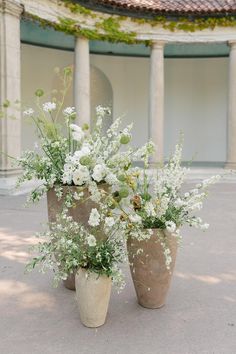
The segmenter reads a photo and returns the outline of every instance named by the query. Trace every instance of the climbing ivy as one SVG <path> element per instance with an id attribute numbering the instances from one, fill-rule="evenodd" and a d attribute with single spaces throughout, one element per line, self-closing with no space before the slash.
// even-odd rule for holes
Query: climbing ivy
<path id="1" fill-rule="evenodd" d="M 147 45 L 151 45 L 151 41 L 142 41 L 137 39 L 137 34 L 134 32 L 126 32 L 121 29 L 121 25 L 122 21 L 128 20 L 128 19 L 137 24 L 148 24 L 153 27 L 160 26 L 173 32 L 179 30 L 190 32 L 194 32 L 198 30 L 213 29 L 217 27 L 236 27 L 236 16 L 218 17 L 211 17 L 193 18 L 191 19 L 183 17 L 172 20 L 164 16 L 159 16 L 151 19 L 143 18 L 138 18 L 123 16 L 110 16 L 105 18 L 97 12 L 95 12 L 69 0 L 60 0 L 58 4 L 67 8 L 73 13 L 96 19 L 95 24 L 95 28 L 93 29 L 84 28 L 86 20 L 80 24 L 75 20 L 63 17 L 58 18 L 58 22 L 52 22 L 31 14 L 25 14 L 25 17 L 38 22 L 43 26 L 48 26 L 52 27 L 56 30 L 61 31 L 74 36 L 82 36 L 92 40 L 103 40 L 118 44 L 119 42 L 128 44 L 143 43 Z"/>
<path id="2" fill-rule="evenodd" d="M 63 2 L 59 2 L 59 5 L 63 5 L 71 11 L 72 13 L 77 14 L 81 14 L 87 16 L 91 16 L 89 17 L 95 18 L 97 17 L 95 13 L 88 9 L 82 6 L 77 3 L 74 3 L 69 0 L 60 0 Z"/>

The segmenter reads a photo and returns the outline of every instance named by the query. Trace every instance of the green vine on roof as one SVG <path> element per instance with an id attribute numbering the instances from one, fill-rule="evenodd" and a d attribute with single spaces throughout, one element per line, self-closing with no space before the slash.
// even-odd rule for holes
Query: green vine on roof
<path id="1" fill-rule="evenodd" d="M 133 22 L 140 24 L 148 24 L 153 27 L 161 25 L 164 29 L 167 29 L 172 31 L 181 30 L 188 32 L 195 32 L 196 30 L 213 29 L 218 26 L 221 27 L 236 27 L 236 16 L 214 17 L 206 17 L 191 19 L 183 17 L 172 20 L 164 16 L 158 16 L 152 19 L 143 18 L 139 18 L 124 16 L 116 16 L 116 20 L 120 23 L 121 21 L 130 20 Z M 92 18 L 101 18 L 97 13 L 69 0 L 61 0 L 64 4 L 72 13 L 86 15 L 84 16 L 89 16 Z"/>
<path id="2" fill-rule="evenodd" d="M 92 11 L 82 6 L 77 3 L 74 3 L 69 0 L 60 0 L 62 1 L 64 6 L 69 9 L 72 13 L 77 14 L 81 14 L 87 16 L 91 16 L 89 17 L 95 18 L 97 17 L 95 13 Z M 60 3 L 59 4 L 60 6 Z M 62 6 L 62 3 L 61 4 Z"/>
<path id="3" fill-rule="evenodd" d="M 128 32 L 121 29 L 121 21 L 129 20 L 140 25 L 148 24 L 153 27 L 158 26 L 173 32 L 179 30 L 187 32 L 194 32 L 198 30 L 210 29 L 214 30 L 217 26 L 222 27 L 236 27 L 236 16 L 220 17 L 196 18 L 191 20 L 187 18 L 179 18 L 175 20 L 171 20 L 163 16 L 159 16 L 152 19 L 127 17 L 125 16 L 113 16 L 105 17 L 101 14 L 97 13 L 69 0 L 60 0 L 58 5 L 67 7 L 73 14 L 81 14 L 84 18 L 89 17 L 95 21 L 95 28 L 91 29 L 84 27 L 86 24 L 86 19 L 79 24 L 76 20 L 69 18 L 62 17 L 58 18 L 58 22 L 52 22 L 30 14 L 24 15 L 27 17 L 37 21 L 44 27 L 48 26 L 52 27 L 56 30 L 75 36 L 82 36 L 87 38 L 90 40 L 99 40 L 108 41 L 114 43 L 121 43 L 130 44 L 143 43 L 146 45 L 150 45 L 152 41 L 143 41 L 137 39 L 137 33 L 133 32 Z"/>
<path id="4" fill-rule="evenodd" d="M 58 22 L 52 22 L 41 18 L 35 15 L 25 14 L 25 18 L 36 21 L 38 23 L 43 27 L 51 27 L 58 31 L 63 32 L 67 34 L 79 37 L 79 36 L 84 37 L 90 40 L 97 40 L 108 41 L 114 43 L 124 43 L 128 44 L 143 43 L 146 45 L 150 45 L 149 41 L 138 41 L 136 38 L 136 33 L 132 32 L 126 32 L 120 31 L 120 26 L 117 21 L 117 19 L 109 18 L 101 22 L 96 24 L 96 29 L 91 29 L 85 28 L 79 25 L 75 20 L 67 18 L 58 18 Z M 102 29 L 104 33 L 99 33 Z"/>
<path id="5" fill-rule="evenodd" d="M 160 16 L 153 19 L 142 19 L 132 18 L 131 21 L 141 24 L 148 24 L 154 27 L 160 25 L 165 29 L 167 29 L 173 32 L 177 30 L 182 30 L 186 32 L 194 32 L 198 30 L 210 29 L 213 30 L 218 26 L 221 27 L 236 27 L 236 16 L 224 17 L 216 17 L 200 18 L 196 18 L 191 20 L 187 18 L 182 17 L 177 20 L 173 21 L 163 16 Z"/>

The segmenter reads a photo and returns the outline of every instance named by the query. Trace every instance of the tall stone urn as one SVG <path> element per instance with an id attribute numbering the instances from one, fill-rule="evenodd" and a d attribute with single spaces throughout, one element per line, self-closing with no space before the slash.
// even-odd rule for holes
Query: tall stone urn
<path id="1" fill-rule="evenodd" d="M 78 191 L 76 186 L 63 186 L 63 193 L 62 198 L 58 199 L 54 188 L 50 189 L 47 193 L 48 218 L 49 222 L 56 222 L 56 216 L 62 212 L 65 203 L 65 199 L 66 195 L 69 191 L 74 193 Z M 75 206 L 68 209 L 68 213 L 73 219 L 73 220 L 81 223 L 85 226 L 87 226 L 88 219 L 91 209 L 96 207 L 96 204 L 88 198 L 90 193 L 86 190 L 84 193 L 85 201 L 76 201 Z"/>
<path id="2" fill-rule="evenodd" d="M 154 309 L 164 306 L 167 295 L 170 285 L 175 264 L 177 249 L 177 238 L 165 230 L 153 229 L 153 234 L 150 239 L 139 241 L 133 238 L 129 238 L 127 244 L 128 253 L 131 273 L 139 304 L 144 307 Z M 160 242 L 160 236 L 165 237 L 169 247 L 172 260 L 169 270 L 167 269 L 163 252 L 163 248 Z M 140 249 L 143 250 L 141 253 Z"/>
<path id="3" fill-rule="evenodd" d="M 47 193 L 47 197 L 48 217 L 49 223 L 56 222 L 56 216 L 62 212 L 65 202 L 65 198 L 68 191 L 73 192 L 73 193 L 77 192 L 77 186 L 63 186 L 63 193 L 62 198 L 58 199 L 54 188 L 50 189 Z M 84 190 L 84 200 L 76 201 L 75 206 L 68 209 L 68 213 L 73 219 L 73 220 L 82 224 L 86 227 L 88 227 L 88 221 L 91 210 L 97 206 L 96 203 L 87 198 L 90 196 L 88 190 Z M 75 290 L 75 273 L 71 273 L 67 279 L 63 281 L 65 287 L 71 290 Z M 100 188 L 107 190 L 108 188 L 108 184 L 101 184 Z"/>
<path id="4" fill-rule="evenodd" d="M 86 269 L 80 268 L 76 274 L 75 280 L 76 288 L 76 299 L 79 309 L 80 319 L 83 325 L 87 327 L 100 327 L 105 323 L 108 309 L 111 291 L 111 287 L 112 283 L 111 278 L 104 275 L 99 275 L 93 272 L 88 272 Z"/>

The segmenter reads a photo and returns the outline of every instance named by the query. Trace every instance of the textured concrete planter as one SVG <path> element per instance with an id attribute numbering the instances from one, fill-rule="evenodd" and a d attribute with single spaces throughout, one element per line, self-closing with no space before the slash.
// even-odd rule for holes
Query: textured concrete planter
<path id="1" fill-rule="evenodd" d="M 77 191 L 77 186 L 63 186 L 63 196 L 59 201 L 53 188 L 47 192 L 48 219 L 50 223 L 56 221 L 56 216 L 62 212 L 67 191 L 72 189 L 73 193 Z M 82 223 L 86 227 L 88 227 L 88 221 L 90 213 L 92 208 L 96 208 L 96 203 L 90 200 L 86 200 L 85 202 L 81 201 L 77 201 L 75 207 L 69 209 L 68 214 L 76 221 Z M 65 287 L 71 290 L 75 290 L 75 275 L 71 274 L 67 279 L 63 281 Z M 107 190 L 109 185 L 102 183 L 100 188 Z M 85 199 L 89 197 L 89 192 L 85 190 Z"/>
<path id="2" fill-rule="evenodd" d="M 131 273 L 139 304 L 144 307 L 149 308 L 159 308 L 164 305 L 171 280 L 176 258 L 177 248 L 177 239 L 165 230 L 160 230 L 154 229 L 153 234 L 150 239 L 142 241 L 137 240 L 132 238 L 128 239 L 127 245 L 130 265 Z M 170 270 L 167 270 L 163 253 L 163 249 L 157 235 L 159 233 L 166 237 L 171 251 L 172 262 L 170 266 Z M 137 253 L 138 249 L 143 249 L 143 252 Z"/>
<path id="3" fill-rule="evenodd" d="M 97 327 L 102 326 L 105 322 L 109 303 L 111 291 L 111 284 L 112 286 L 111 278 L 103 275 L 99 276 L 95 273 L 86 271 L 85 269 L 80 268 L 76 274 L 75 280 L 76 288 L 76 298 L 78 305 L 81 322 L 87 327 Z"/>

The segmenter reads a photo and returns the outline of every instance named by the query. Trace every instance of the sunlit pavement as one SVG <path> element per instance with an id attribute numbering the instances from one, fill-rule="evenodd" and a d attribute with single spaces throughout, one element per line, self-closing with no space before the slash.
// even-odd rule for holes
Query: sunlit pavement
<path id="1" fill-rule="evenodd" d="M 34 233 L 42 229 L 42 224 L 47 218 L 45 200 L 36 206 L 24 209 L 25 196 L 0 197 L 0 354 L 71 354 L 130 354 L 236 354 L 236 184 L 231 179 L 230 183 L 220 183 L 213 187 L 201 215 L 210 225 L 210 229 L 204 233 L 189 228 L 183 229 L 183 244 L 178 254 L 176 268 L 166 306 L 158 310 L 144 309 L 137 304 L 133 286 L 126 266 L 127 286 L 120 295 L 113 291 L 106 324 L 99 329 L 89 329 L 81 325 L 73 291 L 68 290 L 60 286 L 56 289 L 51 286 L 52 274 L 43 275 L 35 271 L 29 274 L 24 274 L 24 268 L 29 258 L 28 247 L 36 242 Z"/>

